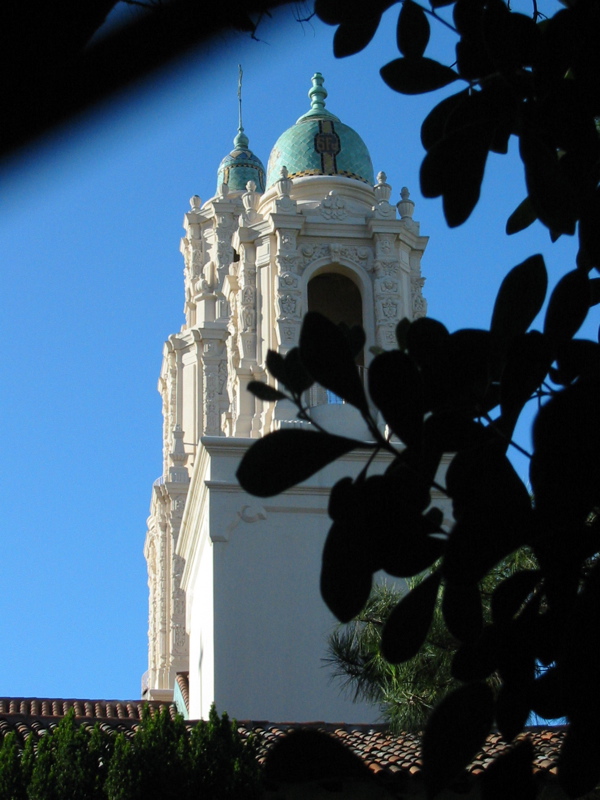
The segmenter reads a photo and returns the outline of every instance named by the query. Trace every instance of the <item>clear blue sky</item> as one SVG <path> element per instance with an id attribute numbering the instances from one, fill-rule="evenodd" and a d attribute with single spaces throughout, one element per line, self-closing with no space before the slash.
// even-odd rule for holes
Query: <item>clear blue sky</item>
<path id="1" fill-rule="evenodd" d="M 226 37 L 133 92 L 122 96 L 61 131 L 4 170 L 0 191 L 0 256 L 4 274 L 0 398 L 2 433 L 2 547 L 0 695 L 111 698 L 139 698 L 141 676 L 146 668 L 147 586 L 143 547 L 152 481 L 161 473 L 161 403 L 156 389 L 163 340 L 182 325 L 183 262 L 178 250 L 182 218 L 192 194 L 205 200 L 215 193 L 218 162 L 230 150 L 237 125 L 237 63 L 244 67 L 244 124 L 252 149 L 266 162 L 275 139 L 309 108 L 307 94 L 314 71 L 325 74 L 329 108 L 359 132 L 371 150 L 375 171 L 385 170 L 396 202 L 402 185 L 409 186 L 422 233 L 431 237 L 422 265 L 430 314 L 453 328 L 487 326 L 495 293 L 504 272 L 533 252 L 544 252 L 554 280 L 574 262 L 575 242 L 564 239 L 551 247 L 547 233 L 539 226 L 510 239 L 503 233 L 504 221 L 525 194 L 517 157 L 490 159 L 480 205 L 465 227 L 450 232 L 443 221 L 440 202 L 420 199 L 417 174 L 422 156 L 418 125 L 436 97 L 406 98 L 391 92 L 378 77 L 379 67 L 396 56 L 394 15 L 365 53 L 339 62 L 332 57 L 332 30 L 315 20 L 300 25 L 289 6 L 261 25 L 259 43 L 242 34 Z M 451 39 L 444 33 L 439 44 L 451 62 Z"/>

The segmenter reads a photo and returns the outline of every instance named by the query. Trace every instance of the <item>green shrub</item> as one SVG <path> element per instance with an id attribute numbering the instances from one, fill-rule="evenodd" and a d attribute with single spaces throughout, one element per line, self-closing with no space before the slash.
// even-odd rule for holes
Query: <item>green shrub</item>
<path id="1" fill-rule="evenodd" d="M 179 714 L 172 718 L 168 709 L 153 713 L 147 705 L 143 711 L 141 724 L 134 733 L 120 733 L 114 738 L 95 726 L 92 730 L 76 723 L 74 712 L 70 711 L 53 731 L 48 731 L 35 743 L 35 737 L 30 735 L 25 747 L 20 751 L 14 732 L 5 735 L 0 748 L 0 800 L 155 800 L 254 800 L 262 794 L 254 741 L 244 742 L 227 715 L 219 717 L 213 705 L 208 722 L 201 721 L 190 730 Z"/>

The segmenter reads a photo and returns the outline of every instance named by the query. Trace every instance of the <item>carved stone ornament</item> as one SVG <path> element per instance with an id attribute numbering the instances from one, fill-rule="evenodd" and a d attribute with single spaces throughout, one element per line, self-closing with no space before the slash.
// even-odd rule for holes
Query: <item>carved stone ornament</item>
<path id="1" fill-rule="evenodd" d="M 278 276 L 279 290 L 284 291 L 288 289 L 293 289 L 298 287 L 299 279 L 297 275 L 293 273 L 289 272 L 284 272 Z"/>
<path id="2" fill-rule="evenodd" d="M 377 259 L 374 263 L 374 267 L 375 271 L 378 276 L 397 276 L 400 270 L 400 265 L 396 259 Z"/>
<path id="3" fill-rule="evenodd" d="M 318 210 L 325 219 L 338 220 L 344 219 L 348 214 L 346 207 L 346 203 L 343 197 L 339 196 L 335 190 L 331 190 L 326 198 L 324 198 Z"/>
<path id="4" fill-rule="evenodd" d="M 372 269 L 373 263 L 373 257 L 372 248 L 365 246 L 342 245 L 335 243 L 331 244 L 315 245 L 307 244 L 303 245 L 300 249 L 301 258 L 299 262 L 300 271 L 304 270 L 312 263 L 321 259 L 327 259 L 331 261 L 342 260 L 352 263 L 359 268 L 368 272 Z"/>
<path id="5" fill-rule="evenodd" d="M 295 250 L 296 246 L 296 231 L 287 230 L 283 230 L 279 232 L 280 246 L 282 251 L 288 251 Z"/>
<path id="6" fill-rule="evenodd" d="M 280 213 L 295 213 L 296 209 L 296 203 L 291 199 L 290 195 L 292 188 L 292 180 L 288 177 L 289 173 L 285 165 L 280 172 L 280 178 L 275 182 L 275 186 L 277 194 L 275 201 L 275 210 Z"/>
<path id="7" fill-rule="evenodd" d="M 261 218 L 257 212 L 260 201 L 260 194 L 256 190 L 256 183 L 252 180 L 247 182 L 246 187 L 246 191 L 241 197 L 244 208 L 244 219 L 249 225 Z"/>
<path id="8" fill-rule="evenodd" d="M 378 280 L 377 287 L 378 291 L 385 293 L 397 293 L 399 286 L 398 281 L 391 276 L 386 276 Z"/>
<path id="9" fill-rule="evenodd" d="M 276 182 L 276 187 L 277 193 L 280 198 L 289 197 L 291 192 L 292 186 L 292 181 L 289 177 L 289 173 L 287 167 L 283 166 L 280 171 L 280 178 Z"/>
<path id="10" fill-rule="evenodd" d="M 389 298 L 382 301 L 382 309 L 384 317 L 389 319 L 393 319 L 397 316 L 398 305 L 395 301 Z"/>
<path id="11" fill-rule="evenodd" d="M 241 312 L 242 316 L 242 330 L 245 332 L 251 332 L 255 331 L 256 325 L 256 314 L 255 310 L 251 307 L 244 307 Z"/>
<path id="12" fill-rule="evenodd" d="M 297 301 L 291 294 L 286 294 L 281 297 L 280 301 L 280 305 L 282 313 L 287 316 L 296 314 Z"/>
<path id="13" fill-rule="evenodd" d="M 377 176 L 378 183 L 374 187 L 374 191 L 376 203 L 373 209 L 376 217 L 386 219 L 395 218 L 396 214 L 395 208 L 388 202 L 391 194 L 391 187 L 386 181 L 386 174 L 380 171 Z"/>
<path id="14" fill-rule="evenodd" d="M 412 218 L 413 216 L 415 203 L 410 198 L 410 193 L 406 186 L 401 189 L 401 200 L 397 204 L 397 206 L 401 219 Z"/>
<path id="15" fill-rule="evenodd" d="M 422 288 L 425 282 L 425 279 L 418 276 L 411 276 L 412 308 L 413 318 L 416 319 L 426 316 L 427 308 L 427 303 L 422 293 Z"/>

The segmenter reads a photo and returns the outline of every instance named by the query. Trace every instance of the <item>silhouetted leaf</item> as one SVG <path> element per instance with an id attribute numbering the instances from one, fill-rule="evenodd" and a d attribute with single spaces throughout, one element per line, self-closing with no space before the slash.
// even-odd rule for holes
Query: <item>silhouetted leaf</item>
<path id="1" fill-rule="evenodd" d="M 286 399 L 286 395 L 267 384 L 257 381 L 251 381 L 248 385 L 248 390 L 255 396 L 264 401 L 275 401 L 281 399 Z"/>
<path id="2" fill-rule="evenodd" d="M 359 324 L 351 327 L 339 322 L 339 327 L 345 336 L 349 344 L 353 358 L 356 359 L 363 349 L 366 342 L 366 335 L 364 330 Z"/>
<path id="3" fill-rule="evenodd" d="M 444 589 L 442 605 L 444 620 L 450 633 L 461 642 L 474 641 L 480 636 L 483 629 L 483 612 L 479 587 L 475 584 L 462 586 L 447 584 Z"/>
<path id="4" fill-rule="evenodd" d="M 597 222 L 600 217 L 600 192 L 597 187 L 592 197 L 588 197 L 586 202 L 583 206 L 581 213 L 579 227 L 580 251 L 583 258 L 585 258 L 585 263 L 581 265 L 586 269 L 596 268 L 600 268 L 600 232 Z"/>
<path id="5" fill-rule="evenodd" d="M 539 33 L 536 23 L 531 18 L 508 9 L 505 3 L 488 3 L 485 7 L 482 17 L 483 25 L 483 37 L 491 57 L 496 67 L 507 75 L 512 75 L 516 69 L 521 69 L 525 66 L 531 66 L 536 57 Z"/>
<path id="6" fill-rule="evenodd" d="M 362 383 L 353 357 L 350 343 L 340 328 L 318 312 L 308 312 L 304 318 L 300 336 L 300 352 L 303 363 L 312 377 L 322 386 L 358 408 L 364 413 L 368 413 L 368 406 Z"/>
<path id="7" fill-rule="evenodd" d="M 468 0 L 457 0 L 452 11 L 452 16 L 454 24 L 460 34 L 472 37 L 481 36 L 482 15 L 483 13 L 484 3 L 478 1 Z"/>
<path id="8" fill-rule="evenodd" d="M 503 280 L 497 295 L 491 321 L 491 331 L 496 339 L 508 341 L 517 335 L 526 332 L 541 309 L 546 296 L 548 277 L 543 257 L 539 254 L 530 257 L 520 264 L 510 270 Z"/>
<path id="9" fill-rule="evenodd" d="M 486 769 L 481 779 L 481 795 L 483 800 L 533 800 L 537 795 L 537 786 L 534 780 L 532 766 L 534 754 L 530 739 L 521 740 L 512 748 L 495 759 Z"/>
<path id="10" fill-rule="evenodd" d="M 449 412 L 437 411 L 428 416 L 424 423 L 423 430 L 423 439 L 435 444 L 441 452 L 456 452 L 461 449 L 483 443 L 488 437 L 488 430 L 481 424 L 468 417 Z"/>
<path id="11" fill-rule="evenodd" d="M 334 25 L 347 23 L 358 24 L 367 20 L 374 15 L 380 17 L 383 12 L 396 2 L 396 0 L 373 0 L 367 5 L 358 4 L 345 2 L 345 0 L 316 0 L 314 7 L 315 14 L 326 24 Z"/>
<path id="12" fill-rule="evenodd" d="M 541 595 L 535 595 L 530 598 L 518 617 L 503 625 L 503 645 L 499 652 L 498 671 L 504 681 L 514 687 L 528 687 L 535 679 L 537 659 L 536 634 L 541 602 Z"/>
<path id="13" fill-rule="evenodd" d="M 507 437 L 511 437 L 513 429 L 524 405 L 541 384 L 547 375 L 551 362 L 551 357 L 549 344 L 545 336 L 537 331 L 531 331 L 515 338 L 509 347 L 500 385 L 500 402 L 504 421 L 501 427 Z"/>
<path id="14" fill-rule="evenodd" d="M 455 115 L 459 115 L 464 106 L 468 102 L 469 90 L 466 89 L 443 100 L 436 106 L 429 113 L 423 122 L 421 128 L 421 141 L 425 149 L 428 150 L 445 137 L 450 125 L 450 121 Z"/>
<path id="15" fill-rule="evenodd" d="M 494 622 L 501 623 L 509 622 L 519 611 L 540 581 L 542 574 L 539 570 L 524 570 L 515 573 L 504 579 L 494 590 L 491 603 L 492 618 Z"/>
<path id="16" fill-rule="evenodd" d="M 485 683 L 471 683 L 452 692 L 432 711 L 422 742 L 423 774 L 429 797 L 433 797 L 460 775 L 484 744 L 493 722 L 493 692 Z"/>
<path id="17" fill-rule="evenodd" d="M 452 663 L 452 676 L 464 683 L 468 683 L 487 679 L 497 668 L 499 647 L 501 647 L 501 638 L 497 628 L 493 626 L 487 626 L 477 641 L 471 642 L 464 642 L 455 653 Z"/>
<path id="18" fill-rule="evenodd" d="M 465 585 L 477 583 L 493 565 L 526 542 L 531 535 L 532 516 L 531 501 L 527 489 L 518 476 L 502 448 L 494 443 L 459 452 L 452 461 L 448 469 L 446 479 L 447 490 L 452 499 L 456 522 L 450 534 L 445 553 L 443 568 L 444 578 L 450 583 Z"/>
<path id="19" fill-rule="evenodd" d="M 495 711 L 496 724 L 505 741 L 509 742 L 522 732 L 530 715 L 530 698 L 528 694 L 529 683 L 517 685 L 504 683 L 501 687 L 496 698 Z"/>
<path id="20" fill-rule="evenodd" d="M 379 409 L 390 428 L 406 445 L 416 444 L 420 440 L 423 422 L 423 386 L 421 376 L 414 361 L 408 354 L 396 350 L 386 352 L 376 357 L 371 363 L 368 374 L 369 378 L 369 392 L 372 400 Z"/>
<path id="21" fill-rule="evenodd" d="M 409 353 L 421 367 L 437 361 L 436 354 L 448 346 L 450 333 L 443 324 L 429 317 L 422 317 L 412 323 L 407 332 L 407 345 Z"/>
<path id="22" fill-rule="evenodd" d="M 328 515 L 334 521 L 339 521 L 348 517 L 352 512 L 351 504 L 354 494 L 354 483 L 351 477 L 344 477 L 337 482 L 332 488 L 330 493 L 328 507 Z"/>
<path id="23" fill-rule="evenodd" d="M 478 200 L 486 162 L 494 131 L 486 114 L 482 111 L 481 117 L 479 121 L 455 130 L 431 147 L 423 160 L 420 171 L 420 182 L 423 195 L 430 198 L 442 195 L 445 218 L 450 227 L 455 227 L 463 223 L 470 215 Z"/>
<path id="24" fill-rule="evenodd" d="M 284 363 L 286 378 L 286 385 L 294 395 L 299 396 L 313 385 L 314 381 L 302 362 L 299 347 L 294 347 L 286 354 Z"/>
<path id="25" fill-rule="evenodd" d="M 401 58 L 393 60 L 380 69 L 380 73 L 385 83 L 395 91 L 405 94 L 421 94 L 439 89 L 458 79 L 458 74 L 451 69 L 429 58 L 423 57 L 419 58 Z"/>
<path id="26" fill-rule="evenodd" d="M 430 627 L 437 598 L 440 580 L 439 574 L 435 572 L 426 578 L 406 595 L 400 601 L 388 619 L 382 632 L 381 649 L 383 656 L 392 663 L 400 663 L 411 658 L 417 653 L 424 642 Z"/>
<path id="27" fill-rule="evenodd" d="M 408 346 L 407 344 L 408 330 L 410 328 L 411 322 L 407 317 L 403 317 L 400 321 L 396 327 L 395 333 L 398 346 L 401 351 L 406 351 Z"/>
<path id="28" fill-rule="evenodd" d="M 266 358 L 266 365 L 268 372 L 285 386 L 287 379 L 284 356 L 278 352 L 272 350 L 268 350 Z"/>
<path id="29" fill-rule="evenodd" d="M 468 37 L 464 37 L 456 44 L 456 67 L 461 77 L 466 80 L 471 81 L 479 81 L 480 79 L 493 73 L 493 63 L 484 42 L 480 38 Z"/>
<path id="30" fill-rule="evenodd" d="M 600 426 L 598 422 L 598 410 L 600 406 L 600 388 L 597 380 L 579 379 L 577 382 L 554 394 L 540 410 L 533 426 L 533 440 L 534 450 L 530 468 L 530 478 L 537 511 L 544 516 L 545 524 L 567 525 L 566 530 L 571 530 L 575 520 L 583 521 L 593 507 L 600 502 Z M 577 527 L 577 538 L 571 536 L 571 545 L 578 541 L 584 544 L 583 532 Z"/>
<path id="31" fill-rule="evenodd" d="M 347 22 L 340 25 L 335 33 L 333 43 L 333 49 L 335 57 L 340 58 L 352 55 L 361 51 L 371 42 L 378 28 L 381 18 L 378 16 L 365 17 L 357 22 Z"/>
<path id="32" fill-rule="evenodd" d="M 261 497 L 267 497 L 275 495 L 290 488 L 307 479 L 331 462 L 361 445 L 358 441 L 319 432 L 291 429 L 283 429 L 269 434 L 254 443 L 244 456 L 236 474 L 238 480 L 243 489 L 249 493 Z"/>
<path id="33" fill-rule="evenodd" d="M 575 230 L 576 216 L 572 187 L 562 173 L 556 148 L 549 144 L 534 124 L 523 124 L 519 140 L 521 157 L 524 163 L 528 194 L 537 217 L 554 233 L 574 234 Z"/>
<path id="34" fill-rule="evenodd" d="M 363 532 L 347 525 L 334 522 L 329 532 L 323 551 L 320 586 L 323 599 L 330 610 L 340 622 L 348 622 L 360 612 L 369 598 L 372 586 L 372 573 L 368 565 L 368 557 L 369 544 Z"/>
<path id="35" fill-rule="evenodd" d="M 550 371 L 551 378 L 555 383 L 566 386 L 582 376 L 592 378 L 600 375 L 600 345 L 588 340 L 572 339 L 562 347 L 556 360 L 557 368 Z"/>
<path id="36" fill-rule="evenodd" d="M 490 375 L 490 351 L 491 339 L 489 331 L 476 329 L 461 329 L 451 334 L 449 339 L 450 381 L 449 387 L 450 391 L 447 400 L 448 407 L 465 411 L 474 415 L 481 413 L 483 400 L 489 383 Z"/>
<path id="37" fill-rule="evenodd" d="M 519 205 L 507 220 L 506 227 L 506 234 L 512 235 L 525 229 L 535 222 L 537 218 L 535 211 L 528 196 Z"/>
<path id="38" fill-rule="evenodd" d="M 573 270 L 562 277 L 551 294 L 544 322 L 544 332 L 555 349 L 559 347 L 574 336 L 584 322 L 590 306 L 590 293 L 589 280 L 586 274 L 579 270 Z"/>
<path id="39" fill-rule="evenodd" d="M 398 48 L 402 55 L 409 58 L 419 58 L 423 56 L 430 37 L 430 26 L 424 10 L 412 0 L 404 0 L 399 15 L 397 29 L 397 42 Z"/>
<path id="40" fill-rule="evenodd" d="M 421 515 L 415 522 L 416 530 L 410 525 L 410 521 L 404 517 L 395 528 L 389 532 L 393 535 L 388 538 L 387 547 L 383 554 L 381 568 L 390 575 L 400 578 L 412 577 L 421 573 L 432 566 L 436 560 L 440 558 L 445 548 L 445 541 L 427 535 L 426 529 L 431 527 L 429 520 L 424 521 Z M 409 525 L 405 526 L 408 520 Z"/>
<path id="41" fill-rule="evenodd" d="M 571 720 L 566 736 L 561 749 L 558 764 L 558 780 L 561 787 L 572 797 L 578 797 L 594 790 L 600 782 L 600 731 L 596 714 L 592 711 L 588 714 L 583 714 Z"/>

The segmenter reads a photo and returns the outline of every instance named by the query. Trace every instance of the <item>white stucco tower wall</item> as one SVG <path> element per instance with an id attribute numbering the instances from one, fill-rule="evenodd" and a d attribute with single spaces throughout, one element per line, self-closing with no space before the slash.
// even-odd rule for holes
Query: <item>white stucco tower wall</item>
<path id="1" fill-rule="evenodd" d="M 239 719 L 285 721 L 374 722 L 379 709 L 343 697 L 323 662 L 327 638 L 336 623 L 319 595 L 320 560 L 329 525 L 327 505 L 330 488 L 341 476 L 358 474 L 365 457 L 355 452 L 280 497 L 261 500 L 244 494 L 234 476 L 242 455 L 253 440 L 281 426 L 300 425 L 286 401 L 275 406 L 256 399 L 246 388 L 250 380 L 274 381 L 264 370 L 268 349 L 285 353 L 297 344 L 303 313 L 316 308 L 336 322 L 361 323 L 368 337 L 362 369 L 368 369 L 370 346 L 395 347 L 395 326 L 404 317 L 414 319 L 425 314 L 420 263 L 427 242 L 413 218 L 414 204 L 405 188 L 397 205 L 390 204 L 391 190 L 382 172 L 375 181 L 367 148 L 358 135 L 325 109 L 323 79 L 318 73 L 313 78 L 310 110 L 280 137 L 272 151 L 266 178 L 260 161 L 250 150 L 241 123 L 232 153 L 220 164 L 218 193 L 204 204 L 195 196 L 184 219 L 185 325 L 165 345 L 159 388 L 163 398 L 164 474 L 154 486 L 145 552 L 148 559 L 150 598 L 148 697 L 168 697 L 178 671 L 189 671 L 189 716 L 206 718 L 211 703 Z M 314 415 L 330 429 L 360 438 L 367 434 L 356 411 L 316 387 L 310 391 Z"/>

